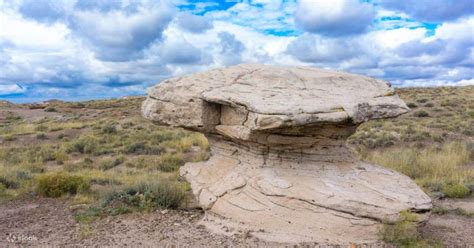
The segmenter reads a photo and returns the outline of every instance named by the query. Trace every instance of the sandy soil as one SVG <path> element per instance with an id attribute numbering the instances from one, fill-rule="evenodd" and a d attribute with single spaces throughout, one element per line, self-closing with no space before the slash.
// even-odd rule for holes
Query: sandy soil
<path id="1" fill-rule="evenodd" d="M 0 247 L 31 246 L 114 246 L 146 246 L 189 247 L 290 247 L 295 246 L 290 244 L 281 244 L 265 242 L 250 236 L 226 236 L 212 234 L 197 223 L 203 216 L 202 211 L 193 210 L 158 211 L 151 213 L 135 213 L 109 217 L 87 224 L 78 224 L 74 219 L 74 211 L 64 202 L 58 199 L 40 198 L 33 198 L 0 203 Z M 446 247 L 474 247 L 474 219 L 449 213 L 445 215 L 433 215 L 421 230 L 424 237 L 436 240 L 442 240 Z M 300 244 L 307 248 L 318 244 Z"/>
<path id="2" fill-rule="evenodd" d="M 251 237 L 233 236 L 231 237 L 211 234 L 204 227 L 197 224 L 203 214 L 200 210 L 159 211 L 151 213 L 135 213 L 101 219 L 90 224 L 79 224 L 75 222 L 73 212 L 65 203 L 57 199 L 35 198 L 2 203 L 0 207 L 0 247 L 21 245 L 34 246 L 52 245 L 57 246 L 135 246 L 153 246 L 202 247 L 243 246 L 278 246 L 278 244 L 266 243 Z"/>
<path id="3" fill-rule="evenodd" d="M 432 214 L 428 221 L 421 229 L 421 232 L 424 237 L 431 240 L 441 240 L 446 247 L 474 247 L 474 218 L 472 217 L 462 216 L 454 213 L 459 209 L 462 209 L 469 212 L 474 212 L 474 199 L 473 197 L 466 199 L 452 199 L 434 200 L 434 206 L 443 208 L 449 211 L 449 214 L 441 215 Z"/>
<path id="4" fill-rule="evenodd" d="M 429 220 L 421 230 L 423 236 L 428 239 L 435 240 L 441 240 L 445 247 L 474 247 L 474 218 L 469 218 L 452 214 L 447 214 L 445 215 L 432 215 Z"/>

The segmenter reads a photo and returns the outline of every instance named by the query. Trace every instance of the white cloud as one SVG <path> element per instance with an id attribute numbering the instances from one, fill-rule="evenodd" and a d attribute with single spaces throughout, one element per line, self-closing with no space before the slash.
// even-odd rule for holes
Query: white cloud
<path id="1" fill-rule="evenodd" d="M 379 46 L 385 49 L 392 49 L 397 47 L 404 43 L 415 40 L 421 40 L 425 38 L 426 29 L 422 28 L 413 29 L 407 28 L 401 28 L 399 29 L 385 30 L 381 30 L 375 31 L 370 34 L 374 37 L 374 42 Z"/>
<path id="2" fill-rule="evenodd" d="M 171 20 L 173 15 L 173 11 L 169 5 L 159 2 L 150 6 L 138 6 L 136 11 L 130 13 L 122 10 L 113 10 L 106 13 L 94 10 L 77 11 L 72 15 L 71 24 L 72 28 L 78 36 L 90 44 L 98 59 L 109 61 L 123 61 L 132 60 L 142 56 L 141 52 L 155 40 L 161 38 L 163 31 Z"/>
<path id="3" fill-rule="evenodd" d="M 63 23 L 48 24 L 44 24 L 33 21 L 23 19 L 18 13 L 4 12 L 0 14 L 0 40 L 6 41 L 22 47 L 26 49 L 41 50 L 39 51 L 48 50 L 59 50 L 67 47 L 65 45 L 67 37 L 70 33 L 67 27 Z"/>
<path id="4" fill-rule="evenodd" d="M 474 43 L 474 16 L 458 20 L 454 22 L 448 22 L 444 23 L 436 29 L 435 38 L 446 39 L 453 39 L 466 41 Z"/>
<path id="5" fill-rule="evenodd" d="M 354 0 L 316 1 L 278 1 L 260 0 L 240 2 L 229 8 L 204 12 L 207 8 L 219 8 L 220 3 L 205 3 L 191 4 L 197 8 L 183 11 L 168 5 L 165 1 L 89 1 L 73 0 L 53 3 L 41 0 L 35 8 L 25 8 L 22 0 L 0 1 L 0 90 L 5 91 L 4 95 L 25 94 L 28 99 L 39 98 L 84 98 L 94 94 L 90 98 L 143 93 L 145 88 L 171 76 L 182 75 L 238 63 L 258 63 L 288 65 L 303 65 L 337 69 L 358 73 L 390 80 L 399 85 L 411 85 L 472 84 L 474 76 L 474 16 L 464 17 L 439 24 L 433 32 L 420 21 L 410 19 L 408 14 L 398 9 L 390 9 Z M 17 83 L 27 86 L 28 90 L 18 88 Z M 174 0 L 182 4 L 187 4 L 186 0 Z M 64 11 L 53 12 L 58 8 Z"/>
<path id="6" fill-rule="evenodd" d="M 26 92 L 26 88 L 18 84 L 14 84 L 4 85 L 0 84 L 0 96 L 4 96 L 12 94 L 18 94 Z"/>
<path id="7" fill-rule="evenodd" d="M 194 15 L 186 12 L 184 13 L 180 13 L 177 18 L 177 22 L 180 27 L 186 31 L 194 33 L 200 33 L 212 28 L 213 27 L 212 23 L 213 22 L 205 17 Z"/>
<path id="8" fill-rule="evenodd" d="M 333 0 L 329 1 L 323 0 L 300 0 L 296 14 L 296 20 L 302 28 L 308 32 L 331 36 L 342 36 L 358 34 L 366 32 L 371 24 L 373 19 L 375 16 L 375 12 L 373 5 L 355 0 Z"/>

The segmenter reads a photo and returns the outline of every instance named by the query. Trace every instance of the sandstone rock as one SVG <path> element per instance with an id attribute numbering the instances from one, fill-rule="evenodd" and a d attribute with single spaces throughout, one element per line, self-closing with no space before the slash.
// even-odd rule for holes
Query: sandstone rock
<path id="1" fill-rule="evenodd" d="M 305 241 L 332 244 L 367 243 L 375 241 L 382 221 L 395 221 L 402 210 L 410 210 L 421 213 L 428 211 L 432 206 L 430 198 L 409 178 L 392 170 L 360 161 L 352 155 L 345 145 L 346 138 L 351 135 L 359 124 L 370 119 L 395 117 L 408 111 L 407 107 L 386 82 L 358 75 L 306 67 L 277 67 L 262 65 L 240 65 L 168 80 L 150 89 L 142 108 L 143 115 L 154 122 L 203 132 L 209 140 L 211 148 L 211 158 L 206 162 L 188 163 L 180 169 L 180 174 L 190 182 L 193 192 L 206 213 L 202 223 L 215 232 L 229 233 L 242 232 L 270 241 L 293 242 Z"/>

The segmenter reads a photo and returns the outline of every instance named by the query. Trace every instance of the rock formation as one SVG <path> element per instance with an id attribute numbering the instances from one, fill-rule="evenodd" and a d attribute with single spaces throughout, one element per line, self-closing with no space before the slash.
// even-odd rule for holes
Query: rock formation
<path id="1" fill-rule="evenodd" d="M 225 233 L 248 232 L 261 239 L 280 242 L 315 242 L 327 244 L 367 243 L 377 240 L 377 233 L 383 221 L 394 222 L 402 210 L 409 210 L 420 213 L 428 211 L 432 206 L 430 198 L 409 178 L 392 170 L 358 160 L 345 146 L 346 138 L 352 134 L 360 123 L 371 119 L 395 117 L 409 110 L 386 82 L 358 75 L 306 67 L 278 67 L 262 65 L 240 65 L 167 80 L 150 89 L 142 108 L 143 115 L 156 123 L 180 127 L 204 133 L 210 142 L 211 156 L 208 161 L 187 164 L 180 169 L 180 174 L 190 182 L 193 192 L 206 214 L 201 222 L 213 231 Z"/>

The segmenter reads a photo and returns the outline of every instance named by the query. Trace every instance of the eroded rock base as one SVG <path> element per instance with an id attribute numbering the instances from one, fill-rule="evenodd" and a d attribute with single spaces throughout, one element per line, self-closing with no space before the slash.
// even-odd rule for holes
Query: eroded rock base
<path id="1" fill-rule="evenodd" d="M 383 221 L 395 221 L 398 217 L 399 212 L 407 209 L 421 213 L 431 208 L 431 200 L 411 179 L 391 170 L 359 161 L 353 157 L 344 145 L 344 140 L 327 140 L 306 148 L 264 147 L 249 143 L 239 143 L 209 136 L 212 157 L 206 162 L 188 163 L 179 171 L 191 184 L 194 193 L 200 204 L 206 211 L 206 216 L 201 222 L 211 230 L 219 233 L 230 234 L 238 232 L 248 232 L 257 237 L 268 241 L 285 242 L 315 242 L 327 244 L 371 243 L 377 241 L 377 233 Z"/>

